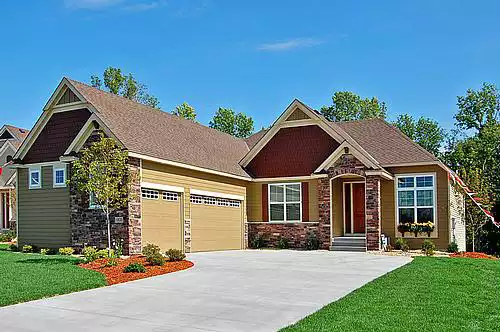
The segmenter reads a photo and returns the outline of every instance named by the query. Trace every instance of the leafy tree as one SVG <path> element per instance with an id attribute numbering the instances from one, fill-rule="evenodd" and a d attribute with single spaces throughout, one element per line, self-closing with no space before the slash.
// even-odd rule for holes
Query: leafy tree
<path id="1" fill-rule="evenodd" d="M 73 162 L 71 180 L 79 192 L 85 193 L 93 198 L 100 210 L 106 215 L 108 242 L 108 253 L 111 247 L 111 237 L 110 214 L 119 209 L 126 207 L 128 200 L 128 195 L 130 183 L 130 177 L 127 164 L 128 158 L 127 151 L 121 149 L 113 138 L 107 138 L 102 135 L 100 139 L 82 150 L 80 158 Z"/>
<path id="2" fill-rule="evenodd" d="M 180 105 L 176 106 L 176 107 L 172 112 L 172 114 L 176 115 L 185 119 L 196 121 L 196 115 L 197 117 L 196 111 L 192 106 L 185 102 Z"/>
<path id="3" fill-rule="evenodd" d="M 323 106 L 320 111 L 329 121 L 348 121 L 378 118 L 386 119 L 387 108 L 385 103 L 380 101 L 375 97 L 364 99 L 354 93 L 347 91 L 341 91 L 339 92 L 335 92 L 332 98 L 332 105 L 328 106 Z"/>
<path id="4" fill-rule="evenodd" d="M 428 151 L 435 155 L 439 155 L 439 150 L 445 139 L 445 130 L 439 126 L 438 122 L 428 118 L 420 117 L 417 121 L 410 114 L 401 114 L 393 124 L 395 126 L 407 136 Z"/>
<path id="5" fill-rule="evenodd" d="M 459 96 L 457 104 L 459 110 L 455 117 L 458 126 L 463 129 L 475 129 L 480 132 L 483 128 L 491 125 L 498 124 L 500 112 L 500 93 L 498 89 L 495 85 L 488 83 L 483 83 L 481 90 L 477 91 L 469 88 L 465 96 Z"/>
<path id="6" fill-rule="evenodd" d="M 254 122 L 252 118 L 240 112 L 236 114 L 232 109 L 222 108 L 220 107 L 209 124 L 210 127 L 229 134 L 236 137 L 241 138 L 245 138 L 249 136 L 253 133 L 254 129 Z"/>
<path id="7" fill-rule="evenodd" d="M 131 100 L 150 106 L 154 108 L 159 108 L 159 100 L 154 96 L 149 94 L 147 87 L 143 84 L 138 82 L 132 74 L 123 74 L 120 68 L 108 67 L 104 71 L 102 80 L 98 75 L 91 75 L 91 85 L 96 88 L 101 89 L 103 85 L 108 92 L 118 95 L 120 95 Z"/>

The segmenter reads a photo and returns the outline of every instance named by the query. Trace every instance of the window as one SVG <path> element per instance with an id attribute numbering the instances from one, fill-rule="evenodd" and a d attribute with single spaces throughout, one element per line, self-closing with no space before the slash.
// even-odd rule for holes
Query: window
<path id="1" fill-rule="evenodd" d="M 193 204 L 203 204 L 203 197 L 201 196 L 195 195 L 191 195 L 190 198 L 190 202 Z"/>
<path id="2" fill-rule="evenodd" d="M 41 172 L 40 168 L 30 168 L 29 171 L 29 189 L 36 189 L 41 188 Z"/>
<path id="3" fill-rule="evenodd" d="M 301 221 L 302 206 L 301 201 L 301 183 L 289 183 L 287 184 L 269 184 L 269 219 L 273 222 L 294 222 Z"/>
<path id="4" fill-rule="evenodd" d="M 240 206 L 240 201 L 234 200 L 230 200 L 229 202 L 229 206 L 232 207 L 234 207 L 239 208 Z"/>
<path id="5" fill-rule="evenodd" d="M 203 203 L 207 205 L 216 205 L 216 198 L 214 197 L 207 196 L 203 196 Z"/>
<path id="6" fill-rule="evenodd" d="M 412 223 L 416 222 L 420 223 L 429 222 L 435 223 L 436 201 L 436 195 L 435 174 L 423 174 L 419 175 L 396 175 L 397 218 L 398 223 Z"/>
<path id="7" fill-rule="evenodd" d="M 92 191 L 89 195 L 89 209 L 96 209 L 100 208 L 100 206 L 97 202 L 95 195 Z"/>
<path id="8" fill-rule="evenodd" d="M 162 192 L 162 196 L 163 200 L 170 201 L 178 201 L 179 199 L 179 194 L 176 192 Z"/>
<path id="9" fill-rule="evenodd" d="M 159 191 L 155 190 L 153 190 L 142 188 L 141 190 L 141 194 L 142 198 L 147 199 L 155 199 L 155 200 L 159 199 Z"/>
<path id="10" fill-rule="evenodd" d="M 240 206 L 240 201 L 222 198 L 213 197 L 211 196 L 191 195 L 190 198 L 190 202 L 193 204 L 202 204 L 214 206 L 232 207 L 236 207 L 239 208 Z"/>
<path id="11" fill-rule="evenodd" d="M 228 199 L 218 198 L 217 199 L 217 205 L 220 206 L 229 206 L 229 201 Z"/>
<path id="12" fill-rule="evenodd" d="M 63 167 L 54 167 L 53 170 L 53 187 L 65 187 L 66 185 L 66 169 L 63 165 Z"/>

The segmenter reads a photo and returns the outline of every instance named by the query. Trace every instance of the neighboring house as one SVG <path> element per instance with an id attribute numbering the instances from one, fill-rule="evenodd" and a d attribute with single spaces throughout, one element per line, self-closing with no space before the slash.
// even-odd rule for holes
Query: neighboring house
<path id="1" fill-rule="evenodd" d="M 77 158 L 80 150 L 95 139 L 99 131 L 114 139 L 129 152 L 129 169 L 135 175 L 128 206 L 112 216 L 112 237 L 123 239 L 126 253 L 139 253 L 145 243 L 155 243 L 164 248 L 178 248 L 188 252 L 247 248 L 249 240 L 261 234 L 269 245 L 276 245 L 280 238 L 287 238 L 291 247 L 303 248 L 309 235 L 316 237 L 323 249 L 380 250 L 382 233 L 393 242 L 402 235 L 396 230 L 399 222 L 432 221 L 436 226 L 430 237 L 442 249 L 455 239 L 461 250 L 465 249 L 465 230 L 463 214 L 463 197 L 454 190 L 447 168 L 432 155 L 382 120 L 333 123 L 299 101 L 295 99 L 269 129 L 261 131 L 245 140 L 236 138 L 201 125 L 94 88 L 79 82 L 64 78 L 46 105 L 41 116 L 14 158 L 17 170 L 19 215 L 18 220 L 19 243 L 50 247 L 65 246 L 106 245 L 106 229 L 104 217 L 86 194 L 82 194 L 66 184 L 71 172 L 71 162 Z M 412 247 L 419 247 L 426 235 L 415 236 L 407 232 L 405 236 Z"/>
<path id="2" fill-rule="evenodd" d="M 8 125 L 5 125 L 0 128 L 0 231 L 5 230 L 15 230 L 16 226 L 15 192 L 15 170 L 6 167 L 14 155 L 17 149 L 28 134 L 28 130 Z"/>

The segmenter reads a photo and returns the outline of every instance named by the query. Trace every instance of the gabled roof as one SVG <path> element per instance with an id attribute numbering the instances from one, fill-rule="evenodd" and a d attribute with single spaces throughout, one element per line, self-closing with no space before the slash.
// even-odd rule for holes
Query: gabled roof
<path id="1" fill-rule="evenodd" d="M 121 143 L 131 152 L 147 156 L 204 168 L 249 178 L 248 174 L 239 166 L 238 161 L 249 151 L 245 140 L 237 138 L 194 122 L 135 102 L 125 98 L 92 87 L 80 82 L 68 79 L 73 88 L 89 103 L 94 107 L 98 116 L 106 125 Z"/>
<path id="2" fill-rule="evenodd" d="M 410 139 L 399 130 L 382 119 L 365 120 L 344 122 L 336 122 L 336 124 L 342 128 L 354 139 L 372 156 L 383 166 L 425 163 L 431 163 L 440 161 L 435 156 Z"/>
<path id="3" fill-rule="evenodd" d="M 12 142 L 17 141 L 22 142 L 27 135 L 29 134 L 29 130 L 22 128 L 17 127 L 10 125 L 5 125 L 0 128 L 0 136 L 6 132 L 10 133 L 13 137 L 14 138 L 10 141 Z"/>

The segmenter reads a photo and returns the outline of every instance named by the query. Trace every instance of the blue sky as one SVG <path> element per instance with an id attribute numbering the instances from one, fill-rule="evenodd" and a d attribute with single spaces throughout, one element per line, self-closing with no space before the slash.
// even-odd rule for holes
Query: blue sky
<path id="1" fill-rule="evenodd" d="M 151 93 L 159 97 L 163 110 L 168 111 L 185 101 L 195 106 L 200 121 L 206 124 L 220 105 L 253 116 L 257 130 L 272 123 L 294 97 L 315 108 L 330 103 L 332 92 L 340 90 L 349 90 L 366 97 L 376 96 L 388 104 L 390 120 L 402 113 L 432 117 L 449 129 L 453 124 L 453 116 L 456 111 L 456 96 L 464 94 L 467 88 L 479 88 L 484 81 L 500 84 L 500 1 L 294 1 L 140 0 L 33 0 L 2 2 L 0 13 L 0 122 L 31 128 L 49 97 L 63 76 L 87 82 L 91 74 L 101 73 L 106 66 L 115 66 L 135 74 L 136 78 L 149 86 Z"/>

